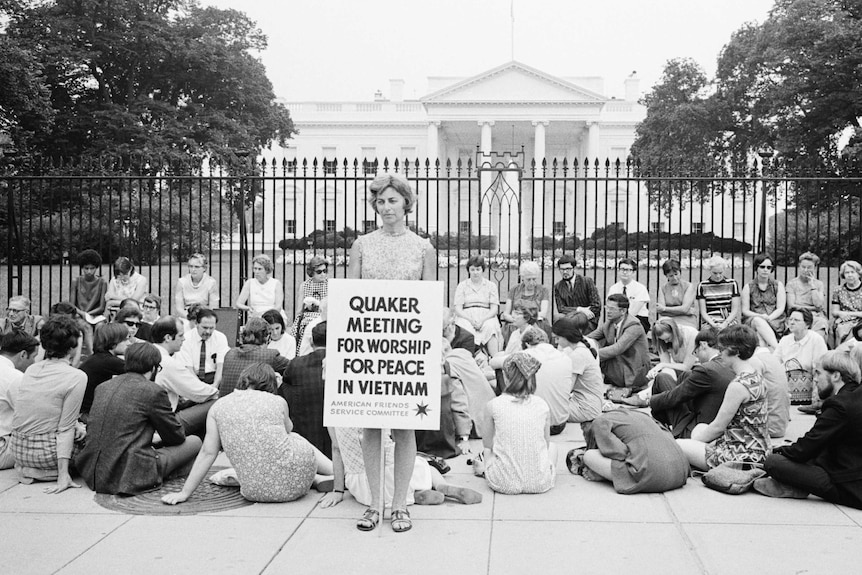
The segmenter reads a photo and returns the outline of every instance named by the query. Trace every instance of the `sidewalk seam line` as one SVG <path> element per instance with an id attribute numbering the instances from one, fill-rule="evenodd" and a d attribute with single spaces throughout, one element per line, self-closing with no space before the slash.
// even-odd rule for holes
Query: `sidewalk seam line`
<path id="1" fill-rule="evenodd" d="M 315 504 L 301 520 L 293 530 L 289 534 L 283 542 L 264 565 L 258 574 L 262 575 L 265 572 L 278 555 L 279 555 L 287 544 L 310 516 L 313 511 L 318 507 L 318 503 Z"/>
<path id="2" fill-rule="evenodd" d="M 81 552 L 54 571 L 52 575 L 58 573 L 67 567 L 105 539 L 115 532 L 117 530 L 124 526 L 135 518 L 135 516 L 129 516 L 127 520 L 121 523 L 100 538 Z"/>
<path id="3" fill-rule="evenodd" d="M 486 575 L 490 575 L 491 569 L 493 538 L 494 528 L 496 520 L 495 518 L 496 496 L 496 492 L 491 489 L 492 501 L 492 506 L 490 518 L 490 525 L 488 543 Z"/>
<path id="4" fill-rule="evenodd" d="M 700 573 L 708 575 L 709 571 L 706 567 L 697 551 L 695 546 L 685 530 L 684 526 L 679 520 L 674 511 L 668 499 L 663 492 L 661 496 L 667 510 L 672 519 L 673 525 L 675 526 L 690 554 L 694 558 L 695 562 L 699 569 Z"/>

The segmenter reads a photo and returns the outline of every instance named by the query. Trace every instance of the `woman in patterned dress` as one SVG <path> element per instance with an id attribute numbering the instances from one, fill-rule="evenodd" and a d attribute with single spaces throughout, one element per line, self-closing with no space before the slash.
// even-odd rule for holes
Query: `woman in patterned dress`
<path id="1" fill-rule="evenodd" d="M 761 337 L 770 351 L 774 351 L 778 344 L 778 338 L 783 336 L 786 328 L 785 323 L 786 289 L 782 282 L 772 277 L 774 266 L 772 258 L 767 254 L 763 253 L 755 256 L 753 263 L 755 270 L 755 277 L 742 289 L 741 296 L 743 323 L 754 328 Z"/>
<path id="2" fill-rule="evenodd" d="M 847 260 L 839 267 L 839 276 L 845 282 L 833 292 L 831 302 L 832 306 L 831 311 L 833 325 L 832 329 L 834 347 L 845 341 L 851 333 L 854 327 L 862 321 L 862 265 L 855 261 Z"/>
<path id="3" fill-rule="evenodd" d="M 244 369 L 234 393 L 215 402 L 208 414 L 205 440 L 192 469 L 181 491 L 163 496 L 162 501 L 167 504 L 177 504 L 187 500 L 204 478 L 222 448 L 236 470 L 242 496 L 250 501 L 261 502 L 284 502 L 298 499 L 307 493 L 315 480 L 333 474 L 332 462 L 304 438 L 293 432 L 286 401 L 276 393 L 279 377 L 270 366 L 259 362 Z"/>
<path id="4" fill-rule="evenodd" d="M 483 276 L 487 267 L 484 257 L 480 255 L 473 255 L 468 258 L 466 266 L 470 277 L 459 283 L 456 289 L 454 299 L 454 306 L 456 318 L 456 324 L 474 335 L 477 346 L 484 346 L 490 358 L 500 352 L 502 337 L 500 324 L 497 318 L 499 307 L 499 293 L 498 286 Z"/>
<path id="5" fill-rule="evenodd" d="M 770 450 L 767 420 L 766 388 L 763 380 L 750 360 L 758 344 L 757 334 L 750 326 L 733 325 L 719 332 L 718 339 L 722 360 L 737 376 L 728 385 L 721 407 L 715 419 L 710 424 L 699 424 L 692 430 L 691 439 L 681 439 L 677 440 L 693 467 L 703 470 L 712 468 L 729 461 L 762 464 Z"/>
<path id="6" fill-rule="evenodd" d="M 309 278 L 300 285 L 299 294 L 302 299 L 300 312 L 296 317 L 290 329 L 290 334 L 297 343 L 294 356 L 299 352 L 298 343 L 302 341 L 303 335 L 308 324 L 316 318 L 320 317 L 320 309 L 321 301 L 327 297 L 328 275 L 328 263 L 322 256 L 314 256 L 306 265 L 306 273 Z"/>
<path id="7" fill-rule="evenodd" d="M 412 211 L 416 203 L 416 196 L 410 184 L 399 175 L 385 174 L 377 177 L 369 186 L 369 203 L 382 220 L 382 226 L 373 232 L 358 237 L 351 247 L 348 268 L 348 277 L 355 279 L 411 280 L 435 280 L 436 254 L 429 241 L 418 236 L 407 227 L 405 216 Z M 395 473 L 391 519 L 392 531 L 405 532 L 413 526 L 406 508 L 406 499 L 416 454 L 415 431 L 393 429 Z M 362 448 L 368 482 L 372 492 L 372 503 L 357 523 L 357 528 L 364 531 L 373 530 L 380 521 L 379 508 L 380 477 L 378 460 L 381 447 L 381 429 L 364 429 L 363 433 Z"/>

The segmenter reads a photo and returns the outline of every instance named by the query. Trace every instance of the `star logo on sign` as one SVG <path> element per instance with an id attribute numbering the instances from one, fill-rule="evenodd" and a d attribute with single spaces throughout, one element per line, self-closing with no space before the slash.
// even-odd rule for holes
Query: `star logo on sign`
<path id="1" fill-rule="evenodd" d="M 429 406 L 427 404 L 421 403 L 420 404 L 416 404 L 415 411 L 416 409 L 416 416 L 423 416 L 423 417 L 428 415 Z"/>

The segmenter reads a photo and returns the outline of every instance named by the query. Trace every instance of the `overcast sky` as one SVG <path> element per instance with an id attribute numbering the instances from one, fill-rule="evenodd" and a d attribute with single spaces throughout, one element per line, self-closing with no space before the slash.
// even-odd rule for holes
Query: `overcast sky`
<path id="1" fill-rule="evenodd" d="M 646 91 L 659 79 L 665 61 L 675 57 L 693 57 L 712 75 L 718 54 L 733 32 L 747 22 L 763 22 L 772 6 L 772 0 L 606 0 L 514 0 L 514 37 L 509 0 L 441 0 L 418 2 L 407 0 L 200 0 L 202 4 L 241 10 L 256 21 L 269 38 L 269 49 L 261 54 L 277 96 L 289 100 L 371 100 L 378 88 L 388 95 L 389 78 L 405 79 L 405 98 L 419 98 L 427 93 L 427 76 L 472 76 L 511 60 L 513 36 L 515 60 L 557 76 L 603 76 L 607 96 L 622 96 L 624 79 L 634 70 L 641 79 L 641 91 Z"/>

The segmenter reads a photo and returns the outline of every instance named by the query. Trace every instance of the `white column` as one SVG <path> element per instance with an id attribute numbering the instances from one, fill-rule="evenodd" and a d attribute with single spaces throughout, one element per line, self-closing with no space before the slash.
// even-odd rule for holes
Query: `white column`
<path id="1" fill-rule="evenodd" d="M 542 160 L 546 158 L 546 137 L 545 139 L 546 132 L 545 128 L 550 123 L 547 121 L 533 121 L 532 124 L 535 128 L 534 141 L 534 158 L 538 169 L 542 168 L 541 167 Z"/>
<path id="2" fill-rule="evenodd" d="M 428 159 L 433 163 L 439 156 L 439 128 L 442 122 L 438 121 L 433 121 L 428 123 L 427 132 L 427 149 L 426 154 Z"/>
<path id="3" fill-rule="evenodd" d="M 480 150 L 484 153 L 489 153 L 493 150 L 492 133 L 492 128 L 495 122 L 493 121 L 481 121 L 477 123 L 481 128 Z"/>
<path id="4" fill-rule="evenodd" d="M 600 133 L 600 127 L 598 122 L 586 122 L 589 130 L 588 151 L 588 157 L 592 166 L 598 158 L 601 164 L 604 160 L 604 159 L 599 158 L 600 151 L 599 147 Z"/>

